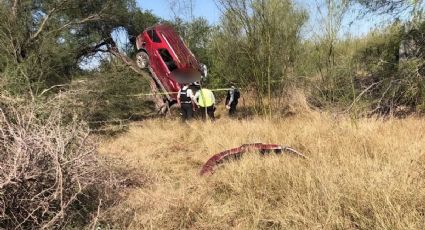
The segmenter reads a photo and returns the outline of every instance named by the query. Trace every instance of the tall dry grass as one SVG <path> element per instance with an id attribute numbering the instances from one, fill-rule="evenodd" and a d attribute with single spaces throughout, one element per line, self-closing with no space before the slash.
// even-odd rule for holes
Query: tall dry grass
<path id="1" fill-rule="evenodd" d="M 147 179 L 143 187 L 131 190 L 127 200 L 110 210 L 103 217 L 113 228 L 120 229 L 287 229 L 425 229 L 425 122 L 417 118 L 380 120 L 367 119 L 355 121 L 343 118 L 336 120 L 326 115 L 313 114 L 309 116 L 269 120 L 258 118 L 247 120 L 235 120 L 221 119 L 213 123 L 194 122 L 187 125 L 178 121 L 162 120 L 152 120 L 137 124 L 119 138 L 103 142 L 99 151 L 105 155 L 122 158 L 143 171 Z M 201 166 L 211 155 L 229 148 L 252 142 L 275 143 L 291 146 L 305 153 L 310 159 L 304 160 L 285 155 L 261 157 L 257 154 L 249 154 L 241 160 L 223 165 L 211 176 L 202 177 L 198 175 Z"/>

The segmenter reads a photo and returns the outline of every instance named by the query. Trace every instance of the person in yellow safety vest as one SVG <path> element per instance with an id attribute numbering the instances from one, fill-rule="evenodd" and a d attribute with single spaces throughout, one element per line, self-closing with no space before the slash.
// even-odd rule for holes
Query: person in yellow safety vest
<path id="1" fill-rule="evenodd" d="M 209 118 L 214 119 L 215 119 L 214 115 L 215 107 L 215 99 L 214 95 L 212 91 L 206 88 L 202 88 L 196 92 L 194 98 L 196 103 L 200 108 L 203 120 L 204 119 L 205 119 L 207 114 Z"/>

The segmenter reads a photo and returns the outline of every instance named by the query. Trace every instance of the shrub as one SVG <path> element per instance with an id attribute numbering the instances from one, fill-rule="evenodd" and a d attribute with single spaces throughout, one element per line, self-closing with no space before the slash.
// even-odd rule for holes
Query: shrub
<path id="1" fill-rule="evenodd" d="M 107 187 L 111 181 L 106 179 L 108 175 L 102 167 L 102 162 L 97 155 L 94 143 L 89 137 L 89 131 L 85 123 L 64 112 L 60 105 L 53 101 L 53 106 L 13 103 L 2 98 L 3 103 L 0 104 L 0 228 L 9 229 L 24 228 L 22 229 L 35 228 L 45 229 L 60 228 L 71 223 L 76 222 L 78 218 L 85 222 L 90 221 L 89 215 L 98 209 L 98 202 L 105 193 L 99 191 Z M 81 199 L 87 202 L 82 206 Z"/>

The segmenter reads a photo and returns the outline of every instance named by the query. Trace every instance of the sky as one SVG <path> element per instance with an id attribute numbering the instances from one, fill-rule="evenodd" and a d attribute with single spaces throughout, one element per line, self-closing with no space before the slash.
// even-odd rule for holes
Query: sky
<path id="1" fill-rule="evenodd" d="M 137 0 L 138 6 L 145 10 L 151 10 L 154 14 L 159 16 L 165 19 L 171 19 L 175 16 L 172 9 L 177 13 L 179 17 L 189 19 L 185 17 L 189 16 L 182 7 L 179 8 L 179 4 L 173 4 L 173 2 L 180 2 L 175 0 Z M 217 24 L 219 20 L 220 16 L 220 11 L 217 6 L 214 0 L 193 0 L 193 7 L 194 5 L 193 16 L 196 17 L 203 17 L 207 19 L 211 24 Z"/>
<path id="2" fill-rule="evenodd" d="M 179 0 L 137 0 L 138 6 L 145 10 L 149 10 L 164 19 L 173 19 L 176 15 L 186 20 L 190 20 L 188 11 L 186 11 L 179 6 Z M 348 35 L 353 36 L 359 36 L 364 35 L 373 28 L 379 26 L 386 21 L 386 19 L 374 17 L 372 19 L 358 19 L 350 13 L 346 18 L 342 29 L 339 36 L 343 37 Z M 319 23 L 321 16 L 317 10 L 317 4 L 324 1 L 322 0 L 295 0 L 296 5 L 300 8 L 307 10 L 310 16 L 310 20 L 304 27 L 304 37 L 306 38 L 310 37 L 314 34 L 320 33 L 320 31 L 313 31 L 318 29 L 317 23 Z M 194 17 L 201 17 L 205 18 L 213 25 L 219 23 L 221 12 L 216 4 L 216 0 L 192 0 L 194 7 L 193 11 Z"/>

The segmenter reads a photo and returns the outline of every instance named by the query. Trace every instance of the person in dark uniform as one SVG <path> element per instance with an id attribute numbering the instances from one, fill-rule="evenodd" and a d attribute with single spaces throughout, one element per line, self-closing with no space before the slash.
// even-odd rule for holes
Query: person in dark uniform
<path id="1" fill-rule="evenodd" d="M 226 105 L 226 107 L 229 111 L 229 116 L 235 116 L 236 112 L 236 108 L 238 103 L 238 99 L 240 98 L 240 93 L 238 89 L 232 84 L 231 88 L 230 89 L 227 94 L 225 103 Z"/>
<path id="2" fill-rule="evenodd" d="M 193 91 L 189 88 L 189 84 L 185 83 L 178 93 L 177 98 L 178 105 L 181 107 L 181 113 L 183 121 L 191 120 L 193 117 L 194 106 L 193 97 Z"/>

